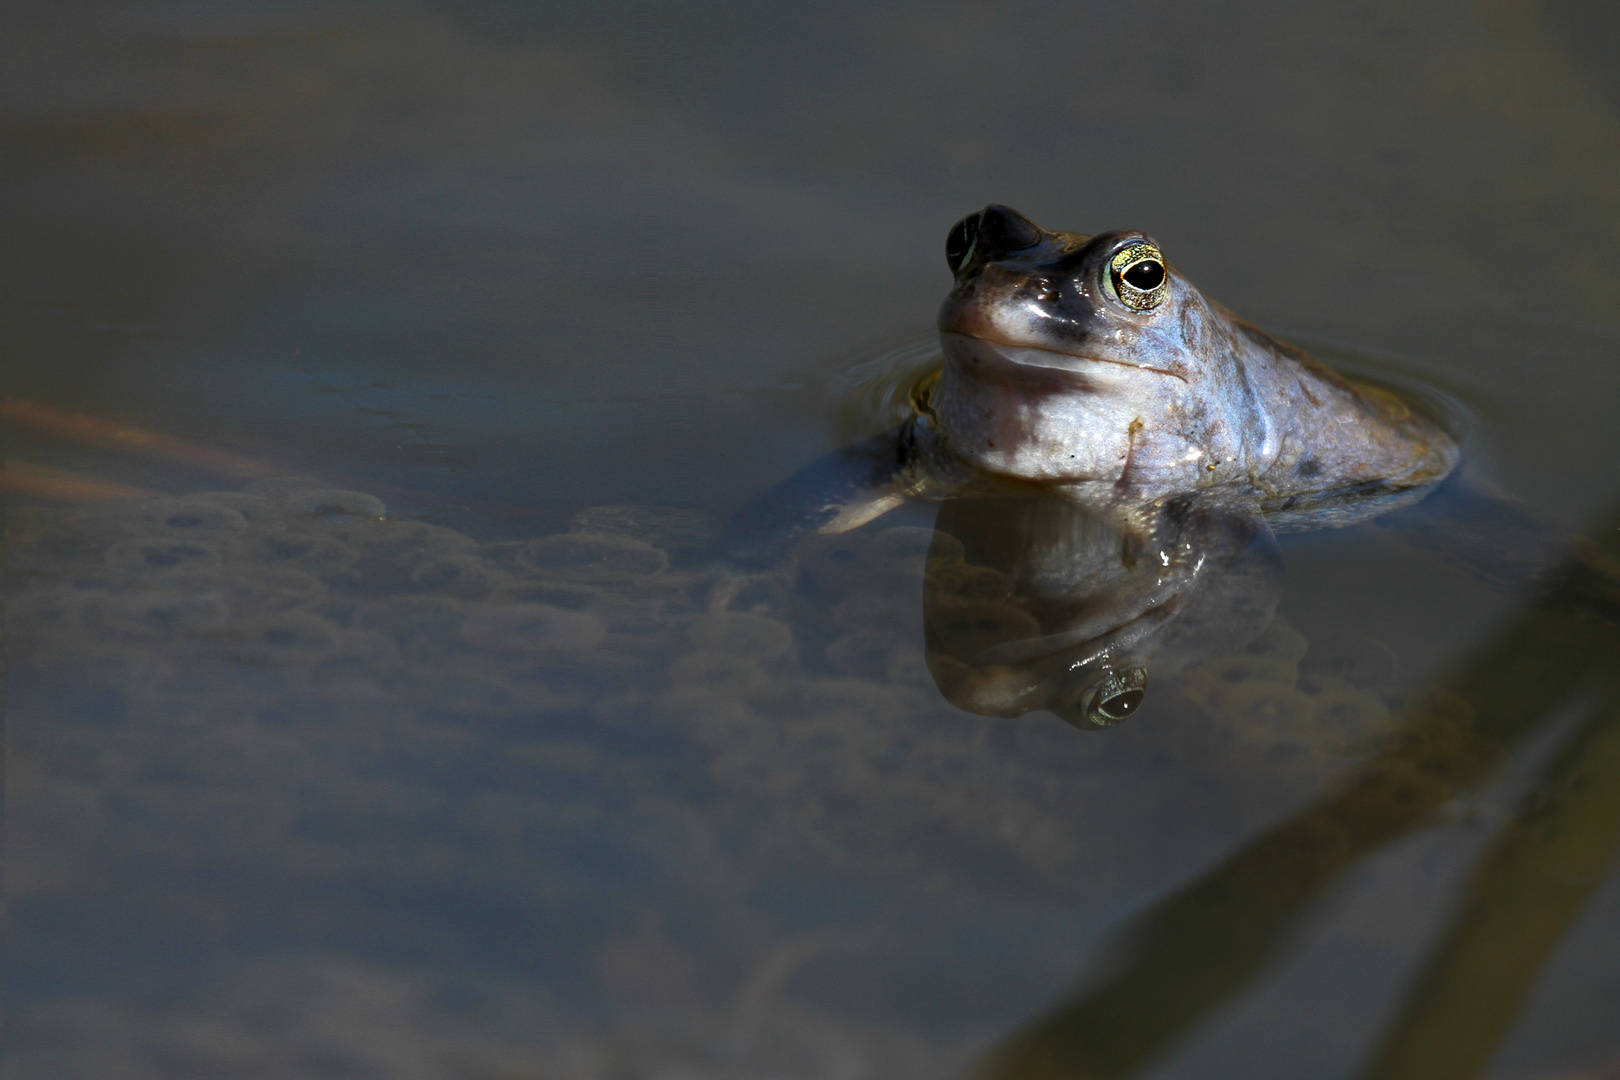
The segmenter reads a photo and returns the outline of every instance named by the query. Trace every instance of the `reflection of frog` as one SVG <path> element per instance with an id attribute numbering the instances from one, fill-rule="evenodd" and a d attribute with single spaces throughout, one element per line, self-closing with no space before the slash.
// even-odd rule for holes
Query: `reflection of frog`
<path id="1" fill-rule="evenodd" d="M 1108 727 L 1132 716 L 1145 700 L 1149 664 L 1170 672 L 1244 645 L 1266 629 L 1281 591 L 1281 565 L 1263 521 L 1254 512 L 1230 513 L 1185 499 L 1164 510 L 1151 551 L 1067 500 L 1047 494 L 1039 498 L 950 499 L 941 508 L 924 600 L 929 665 L 942 692 L 957 706 L 981 714 L 1012 717 L 1043 708 L 1082 728 Z M 954 550 L 964 554 L 953 561 L 942 554 Z"/>
<path id="2" fill-rule="evenodd" d="M 850 529 L 917 495 L 941 496 L 1010 483 L 1036 483 L 1138 535 L 1152 535 L 1168 502 L 1191 495 L 1226 508 L 1262 511 L 1273 528 L 1296 529 L 1350 524 L 1417 500 L 1454 469 L 1458 454 L 1454 442 L 1436 426 L 1382 391 L 1354 385 L 1206 299 L 1165 260 L 1156 243 L 1140 232 L 1120 231 L 1091 236 L 1044 230 L 1009 208 L 994 205 L 957 223 L 946 244 L 955 284 L 940 313 L 944 367 L 913 394 L 917 414 L 896 428 L 817 462 L 751 504 L 732 526 L 728 553 L 741 563 L 769 561 L 793 534 Z"/>
<path id="3" fill-rule="evenodd" d="M 1375 690 L 1393 660 L 1386 652 L 1327 642 L 1302 666 L 1306 640 L 1273 616 L 1283 585 L 1281 559 L 1260 515 L 1230 512 L 1195 499 L 1173 502 L 1160 517 L 1153 551 L 1066 500 L 1047 493 L 1044 497 L 951 499 L 942 504 L 922 592 L 928 663 L 938 689 L 956 706 L 979 714 L 1011 717 L 1042 708 L 1083 729 L 1108 728 L 1136 714 L 1147 695 L 1148 673 L 1179 674 L 1178 687 L 1241 741 L 1285 752 L 1340 753 L 1377 733 L 1389 714 Z"/>

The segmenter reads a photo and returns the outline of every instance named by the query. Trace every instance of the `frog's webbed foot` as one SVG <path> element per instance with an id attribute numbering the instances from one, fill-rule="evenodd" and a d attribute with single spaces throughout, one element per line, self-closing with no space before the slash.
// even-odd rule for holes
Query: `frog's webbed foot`
<path id="1" fill-rule="evenodd" d="M 833 519 L 820 526 L 816 531 L 823 535 L 844 533 L 860 527 L 903 505 L 907 497 L 904 492 L 897 490 L 881 490 L 853 500 L 842 508 Z"/>

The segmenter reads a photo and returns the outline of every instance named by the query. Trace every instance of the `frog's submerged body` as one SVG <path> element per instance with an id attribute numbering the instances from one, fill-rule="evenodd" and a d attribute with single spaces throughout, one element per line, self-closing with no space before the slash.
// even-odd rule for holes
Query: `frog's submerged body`
<path id="1" fill-rule="evenodd" d="M 1168 505 L 1190 501 L 1264 515 L 1272 530 L 1289 531 L 1352 524 L 1418 500 L 1455 469 L 1459 450 L 1446 433 L 1388 393 L 1351 383 L 1296 349 L 1276 341 L 1208 299 L 1166 262 L 1154 240 L 1137 231 L 1118 231 L 1092 236 L 1043 229 L 1008 207 L 992 205 L 956 224 L 946 244 L 955 283 L 938 317 L 945 360 L 937 377 L 916 395 L 917 415 L 898 429 L 847 448 L 787 481 L 739 515 L 732 551 L 750 562 L 797 531 L 839 531 L 860 525 L 911 496 L 942 496 L 1004 484 L 1036 484 L 1138 536 L 1153 535 Z"/>

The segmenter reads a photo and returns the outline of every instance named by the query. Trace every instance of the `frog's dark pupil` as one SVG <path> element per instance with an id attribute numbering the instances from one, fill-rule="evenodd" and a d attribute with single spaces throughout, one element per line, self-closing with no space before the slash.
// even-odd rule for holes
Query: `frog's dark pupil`
<path id="1" fill-rule="evenodd" d="M 947 262 L 953 272 L 959 272 L 962 264 L 972 247 L 976 236 L 978 215 L 970 215 L 957 223 L 949 233 L 946 245 Z"/>
<path id="2" fill-rule="evenodd" d="M 1135 264 L 1125 271 L 1122 276 L 1127 283 L 1142 291 L 1150 291 L 1158 287 L 1165 279 L 1165 271 L 1162 264 L 1154 260 L 1148 259 Z"/>
<path id="3" fill-rule="evenodd" d="M 1122 720 L 1134 713 L 1144 700 L 1145 692 L 1139 689 L 1132 689 L 1111 697 L 1101 703 L 1098 707 L 1101 713 L 1113 720 Z"/>

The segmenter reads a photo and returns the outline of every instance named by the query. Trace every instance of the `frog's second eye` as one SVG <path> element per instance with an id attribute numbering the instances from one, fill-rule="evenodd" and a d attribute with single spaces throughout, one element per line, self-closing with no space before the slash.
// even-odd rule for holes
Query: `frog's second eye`
<path id="1" fill-rule="evenodd" d="M 1115 255 L 1110 263 L 1110 277 L 1114 292 L 1119 300 L 1134 311 L 1149 311 L 1159 306 L 1168 294 L 1168 274 L 1160 251 L 1153 244 L 1137 243 L 1129 246 Z"/>
<path id="2" fill-rule="evenodd" d="M 958 273 L 971 256 L 977 240 L 979 214 L 974 214 L 961 219 L 952 229 L 948 235 L 946 245 L 946 255 L 948 264 L 953 273 Z"/>
<path id="3" fill-rule="evenodd" d="M 1110 672 L 1084 695 L 1081 701 L 1081 716 L 1077 718 L 1064 717 L 1077 726 L 1095 728 L 1109 727 L 1124 721 L 1135 715 L 1145 700 L 1147 673 L 1144 667 L 1132 667 L 1120 671 Z"/>

